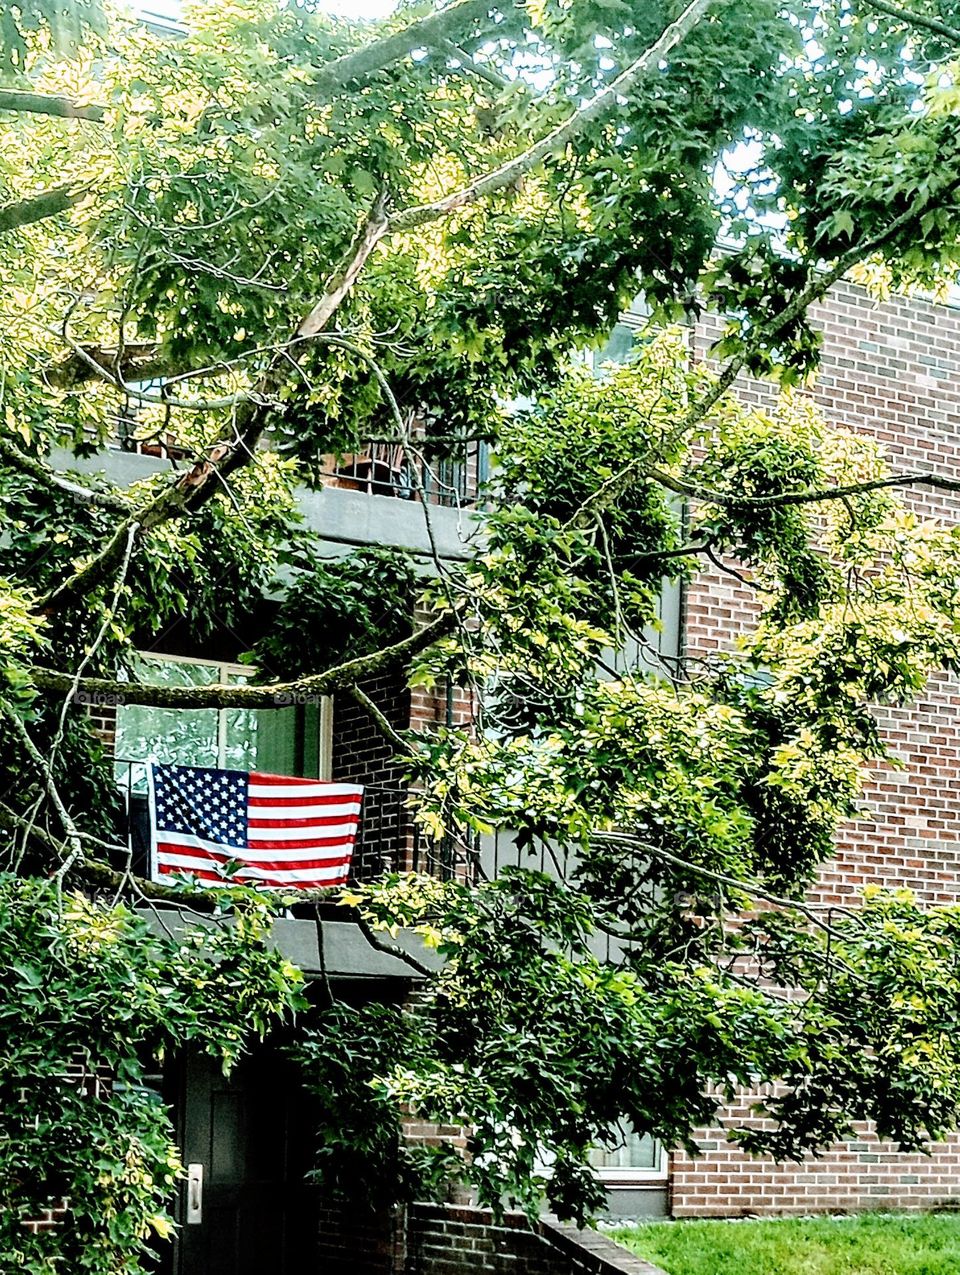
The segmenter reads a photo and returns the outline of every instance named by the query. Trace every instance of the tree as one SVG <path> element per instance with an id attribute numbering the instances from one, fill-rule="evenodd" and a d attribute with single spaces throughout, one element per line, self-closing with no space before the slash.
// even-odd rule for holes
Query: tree
<path id="1" fill-rule="evenodd" d="M 738 1133 L 745 1145 L 790 1157 L 829 1143 L 861 1116 L 911 1148 L 955 1125 L 960 1107 L 960 1058 L 944 1027 L 960 1013 L 953 912 L 883 893 L 828 921 L 802 898 L 855 801 L 862 768 L 883 750 L 868 706 L 916 694 L 933 668 L 958 668 L 958 533 L 911 516 L 897 489 L 957 484 L 934 473 L 897 473 L 870 444 L 830 429 L 790 387 L 817 367 L 808 307 L 854 269 L 902 287 L 948 284 L 960 258 L 960 162 L 954 124 L 960 15 L 950 1 L 773 4 L 771 0 L 503 5 L 484 0 L 405 8 L 383 25 L 337 23 L 306 7 L 241 0 L 193 10 L 185 38 L 171 41 L 119 22 L 60 57 L 43 27 L 26 33 L 14 80 L 3 90 L 3 424 L 0 428 L 2 731 L 0 812 L 11 891 L 39 915 L 28 987 L 76 928 L 121 925 L 128 979 L 149 981 L 161 955 L 103 897 L 143 901 L 152 887 L 110 867 L 112 785 L 81 701 L 96 693 L 184 709 L 276 704 L 278 691 L 353 693 L 383 722 L 360 686 L 375 670 L 403 668 L 412 680 L 462 679 L 484 693 L 476 728 L 391 738 L 422 793 L 417 814 L 427 834 L 464 840 L 502 824 L 531 846 L 574 849 L 576 869 L 562 881 L 521 869 L 485 883 L 393 876 L 346 897 L 368 926 L 412 925 L 447 958 L 422 1014 L 321 1005 L 300 1025 L 298 1055 L 319 1092 L 339 1095 L 321 1149 L 330 1181 L 360 1163 L 376 1191 L 423 1191 L 464 1175 L 494 1207 L 504 1196 L 582 1217 L 598 1204 L 586 1156 L 624 1123 L 682 1144 L 732 1084 L 777 1080 L 773 1133 Z M 492 440 L 499 458 L 474 558 L 455 568 L 439 560 L 421 599 L 433 618 L 410 633 L 398 593 L 352 611 L 350 648 L 304 648 L 290 614 L 344 604 L 350 580 L 378 578 L 378 559 L 324 565 L 296 517 L 296 485 L 318 482 L 317 457 L 384 435 L 418 464 L 466 437 Z M 607 678 L 601 656 L 649 622 L 662 578 L 691 572 L 702 557 L 732 556 L 752 571 L 761 615 L 736 658 Z M 281 568 L 295 571 L 290 604 L 255 645 L 261 684 L 163 689 L 138 683 L 132 653 L 180 613 L 200 635 L 219 618 L 243 629 Z M 191 980 L 175 970 L 170 1001 L 149 1002 L 135 1031 L 119 1021 L 92 1045 L 12 1007 L 21 1074 L 96 1045 L 109 1065 L 135 1072 L 139 1045 L 182 1036 Z M 56 457 L 102 450 L 125 400 L 136 403 L 139 435 L 172 437 L 188 465 L 125 490 L 82 478 Z M 252 1039 L 297 1003 L 296 976 L 263 957 L 259 921 L 243 954 L 252 995 L 236 1031 Z M 573 349 L 599 345 L 638 290 L 656 314 L 637 358 L 598 382 L 569 358 Z M 81 1245 L 77 1269 L 133 1269 L 156 1198 L 134 1189 L 104 1250 Z M 689 371 L 670 323 L 707 305 L 729 315 L 714 367 Z M 451 1146 L 415 1154 L 398 1143 L 400 1104 L 472 1130 L 467 1160 Z M 38 1143 L 13 1173 L 5 1246 L 45 1188 Z M 768 412 L 740 406 L 731 390 L 743 371 L 778 379 L 784 397 Z M 713 173 L 725 151 L 746 139 L 758 165 L 721 198 Z M 63 1181 L 91 1217 L 105 1190 L 73 1163 Z M 238 1046 L 201 1015 L 192 1028 L 230 1061 Z M 63 1238 L 39 1236 L 26 1268 L 46 1272 Z M 69 1027 L 79 986 L 58 966 L 57 1002 Z M 218 895 L 220 908 L 264 906 L 239 887 Z M 136 1139 L 140 1119 L 120 1111 L 118 1129 Z M 615 960 L 596 956 L 598 933 L 614 939 Z"/>

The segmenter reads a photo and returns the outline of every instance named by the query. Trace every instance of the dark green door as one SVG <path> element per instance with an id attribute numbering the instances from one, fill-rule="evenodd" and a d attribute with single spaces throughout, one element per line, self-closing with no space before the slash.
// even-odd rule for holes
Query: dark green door
<path id="1" fill-rule="evenodd" d="M 313 1191 L 303 1183 L 310 1156 L 310 1123 L 307 1104 L 289 1065 L 265 1051 L 245 1061 L 227 1078 L 212 1059 L 190 1058 L 183 1066 L 181 1101 L 181 1148 L 189 1176 L 181 1191 L 178 1220 L 180 1224 L 173 1265 L 176 1275 L 299 1275 L 310 1269 L 316 1221 L 311 1216 Z"/>

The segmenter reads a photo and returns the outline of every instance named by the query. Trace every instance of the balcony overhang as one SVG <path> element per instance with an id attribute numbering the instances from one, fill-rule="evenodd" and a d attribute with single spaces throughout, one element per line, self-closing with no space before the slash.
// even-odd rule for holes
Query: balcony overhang
<path id="1" fill-rule="evenodd" d="M 272 927 L 268 942 L 310 979 L 323 977 L 338 981 L 400 980 L 424 981 L 424 969 L 439 969 L 443 962 L 414 932 L 402 930 L 388 941 L 391 947 L 410 955 L 410 961 L 374 946 L 355 922 L 292 918 L 276 918 Z M 156 935 L 176 938 L 190 929 L 215 927 L 231 921 L 198 915 L 194 911 L 172 905 L 159 905 L 138 909 Z"/>
<path id="2" fill-rule="evenodd" d="M 326 486 L 319 490 L 297 489 L 298 505 L 308 528 L 331 547 L 332 552 L 368 545 L 404 550 L 426 557 L 431 556 L 435 547 L 438 557 L 449 560 L 464 560 L 470 556 L 467 540 L 478 524 L 472 511 L 350 490 L 334 486 Z M 56 448 L 50 455 L 50 462 L 57 470 L 100 476 L 123 488 L 159 472 L 174 473 L 170 462 L 161 458 L 113 449 L 104 450 L 91 457 L 76 457 L 66 449 Z"/>

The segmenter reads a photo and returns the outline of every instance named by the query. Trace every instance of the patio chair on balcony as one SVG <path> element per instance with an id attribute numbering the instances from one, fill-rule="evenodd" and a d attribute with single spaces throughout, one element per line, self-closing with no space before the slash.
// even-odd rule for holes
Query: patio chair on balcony
<path id="1" fill-rule="evenodd" d="M 413 499 L 414 492 L 401 447 L 390 444 L 371 443 L 364 452 L 345 455 L 338 459 L 333 470 L 337 486 L 374 495 L 390 496 L 402 499 Z"/>

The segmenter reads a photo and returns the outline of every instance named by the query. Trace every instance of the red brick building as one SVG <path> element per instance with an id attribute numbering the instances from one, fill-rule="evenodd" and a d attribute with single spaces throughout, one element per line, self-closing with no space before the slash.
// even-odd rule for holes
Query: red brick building
<path id="1" fill-rule="evenodd" d="M 952 478 L 960 477 L 960 309 L 922 299 L 895 297 L 878 303 L 861 288 L 844 282 L 813 310 L 814 323 L 823 333 L 822 364 L 811 392 L 829 423 L 879 439 L 894 466 L 907 470 L 933 469 Z M 931 682 L 922 699 L 908 709 L 884 711 L 881 721 L 899 767 L 879 765 L 866 782 L 862 817 L 843 828 L 836 858 L 822 869 L 813 897 L 819 902 L 850 903 L 867 884 L 910 887 L 927 904 L 956 903 L 960 897 L 960 681 L 942 675 Z M 700 1132 L 701 1158 L 675 1154 L 669 1162 L 668 1210 L 674 1217 L 892 1208 L 960 1207 L 960 1135 L 932 1148 L 930 1156 L 901 1154 L 863 1129 L 856 1138 L 817 1160 L 782 1167 L 741 1154 L 715 1129 Z M 754 611 L 750 590 L 713 568 L 700 574 L 684 593 L 682 639 L 684 653 L 699 654 L 728 647 Z M 904 497 L 921 514 L 955 523 L 960 517 L 960 495 L 913 488 Z M 691 335 L 694 357 L 704 357 L 717 323 L 711 320 Z M 768 386 L 744 383 L 739 392 L 761 400 L 770 396 Z"/>
<path id="2" fill-rule="evenodd" d="M 611 1211 L 628 1216 L 649 1213 L 683 1216 L 960 1206 L 960 1136 L 932 1149 L 931 1156 L 903 1155 L 873 1139 L 868 1129 L 820 1159 L 783 1167 L 742 1155 L 715 1128 L 700 1131 L 701 1157 L 667 1156 L 647 1139 L 636 1139 L 597 1165 L 610 1187 Z M 814 312 L 824 334 L 823 361 L 813 394 L 830 423 L 869 434 L 884 444 L 893 464 L 960 477 L 960 310 L 925 300 L 896 298 L 879 304 L 853 284 L 842 284 Z M 215 713 L 193 715 L 189 738 L 166 731 L 168 712 L 152 710 L 93 709 L 117 756 L 135 762 L 160 747 L 161 759 L 211 765 L 233 764 L 365 783 L 367 787 L 364 827 L 356 858 L 358 874 L 367 878 L 394 866 L 446 870 L 442 850 L 425 862 L 409 819 L 392 747 L 361 708 L 347 697 L 311 709 L 300 706 L 270 716 L 270 724 Z M 960 810 L 960 684 L 938 677 L 914 707 L 884 714 L 887 737 L 902 768 L 879 766 L 868 781 L 862 818 L 844 828 L 835 860 L 823 869 L 815 894 L 820 902 L 850 902 L 866 884 L 907 885 L 930 904 L 957 900 Z M 369 544 L 415 547 L 424 540 L 423 509 L 390 457 L 352 457 L 319 493 L 303 494 L 304 517 L 333 551 Z M 664 590 L 660 644 L 667 653 L 700 655 L 730 646 L 756 613 L 751 593 L 733 577 L 711 568 L 682 590 Z M 243 643 L 228 634 L 194 648 L 189 635 L 173 630 L 146 656 L 156 675 L 172 681 L 240 677 L 249 672 L 235 663 Z M 373 995 L 405 996 L 410 975 L 395 961 L 365 950 L 343 922 L 324 922 L 328 973 Z M 472 705 L 462 691 L 410 692 L 397 680 L 370 688 L 396 729 L 470 720 Z M 469 504 L 481 465 L 474 456 L 448 486 L 432 493 L 431 527 L 442 554 L 463 556 L 461 503 Z M 373 1227 L 366 1266 L 386 1272 L 412 1260 L 391 1218 Z M 325 1261 L 364 1251 L 355 1219 L 326 1219 L 320 1233 L 330 1238 Z M 960 516 L 960 496 L 912 488 L 905 496 L 921 512 L 953 521 Z M 127 481 L 166 460 L 119 451 L 108 466 L 113 476 Z M 690 358 L 705 359 L 718 322 L 708 319 L 690 333 Z M 516 856 L 508 836 L 482 848 L 488 871 Z M 620 355 L 629 347 L 629 329 L 643 325 L 643 315 L 629 313 L 611 349 Z M 137 773 L 123 763 L 117 776 L 137 807 Z M 771 386 L 744 381 L 739 392 L 758 401 L 770 400 Z M 433 1215 L 423 1214 L 419 1244 L 431 1252 Z M 184 1257 L 176 1267 L 180 1275 L 192 1275 L 195 1265 Z M 317 953 L 303 951 L 306 969 Z M 488 1225 L 476 1218 L 463 1226 Z"/>

